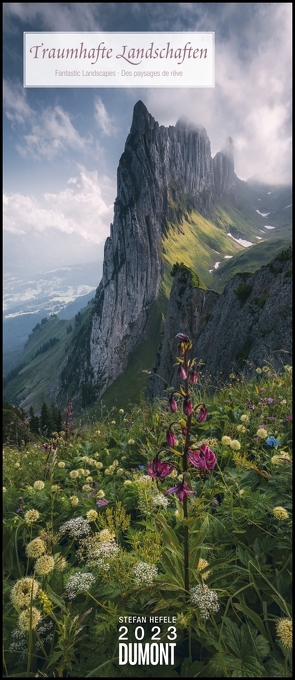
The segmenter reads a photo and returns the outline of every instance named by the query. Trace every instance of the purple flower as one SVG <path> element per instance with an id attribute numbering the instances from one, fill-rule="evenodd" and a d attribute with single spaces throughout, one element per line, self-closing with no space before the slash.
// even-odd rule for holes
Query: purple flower
<path id="1" fill-rule="evenodd" d="M 148 463 L 148 474 L 155 479 L 163 480 L 175 469 L 174 466 L 165 461 L 160 461 L 157 455 L 153 460 Z"/>
<path id="2" fill-rule="evenodd" d="M 192 414 L 193 410 L 193 406 L 190 398 L 189 397 L 185 397 L 183 403 L 183 410 L 184 414 L 188 416 Z"/>
<path id="3" fill-rule="evenodd" d="M 177 401 L 173 395 L 173 392 L 169 398 L 169 401 L 170 409 L 172 412 L 176 412 L 178 407 L 177 402 Z"/>
<path id="4" fill-rule="evenodd" d="M 176 445 L 176 437 L 170 425 L 166 433 L 166 441 L 168 445 L 168 446 L 173 447 Z"/>
<path id="5" fill-rule="evenodd" d="M 197 384 L 198 380 L 198 374 L 193 367 L 189 372 L 188 376 L 191 384 Z"/>
<path id="6" fill-rule="evenodd" d="M 180 340 L 182 342 L 190 342 L 190 338 L 185 334 L 181 333 L 178 333 L 176 336 L 176 338 Z"/>
<path id="7" fill-rule="evenodd" d="M 202 444 L 198 452 L 189 451 L 188 457 L 191 464 L 200 469 L 203 469 L 210 472 L 216 465 L 217 461 L 215 454 L 209 447 L 204 444 Z"/>
<path id="8" fill-rule="evenodd" d="M 178 376 L 181 378 L 179 379 L 185 380 L 187 377 L 187 373 L 183 365 L 180 365 L 178 369 Z"/>
<path id="9" fill-rule="evenodd" d="M 204 422 L 207 418 L 208 414 L 208 410 L 205 405 L 206 404 L 201 404 L 199 409 L 196 415 L 196 418 L 198 422 Z"/>
<path id="10" fill-rule="evenodd" d="M 184 497 L 186 497 L 191 493 L 195 494 L 196 492 L 192 490 L 188 487 L 187 483 L 183 478 L 182 482 L 175 486 L 167 490 L 165 495 L 169 495 L 175 493 L 176 493 L 180 501 L 183 501 Z"/>
<path id="11" fill-rule="evenodd" d="M 108 501 L 104 498 L 101 499 L 96 502 L 96 504 L 99 508 L 100 507 L 106 506 L 108 503 Z"/>
<path id="12" fill-rule="evenodd" d="M 272 403 L 274 402 L 274 399 L 270 397 L 271 398 L 268 398 L 266 399 L 267 403 L 271 404 Z"/>

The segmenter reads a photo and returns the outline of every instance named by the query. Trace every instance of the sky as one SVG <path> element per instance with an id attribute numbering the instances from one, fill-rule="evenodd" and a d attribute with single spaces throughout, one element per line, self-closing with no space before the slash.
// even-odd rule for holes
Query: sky
<path id="1" fill-rule="evenodd" d="M 118 164 L 131 126 L 133 107 L 140 98 L 154 118 L 162 125 L 174 125 L 183 114 L 205 128 L 211 142 L 212 157 L 221 149 L 227 136 L 233 138 L 235 153 L 235 171 L 243 181 L 254 176 L 264 182 L 278 184 L 291 184 L 291 73 L 292 3 L 4 3 L 4 117 L 4 229 L 9 238 L 33 239 L 35 234 L 48 234 L 53 229 L 68 235 L 75 234 L 78 249 L 83 242 L 89 246 L 89 259 L 101 251 L 110 230 L 116 193 L 116 176 Z M 215 31 L 216 79 L 215 88 L 184 89 L 100 88 L 23 88 L 23 31 L 91 31 L 106 32 Z M 9 248 L 7 257 L 13 257 L 13 248 Z"/>

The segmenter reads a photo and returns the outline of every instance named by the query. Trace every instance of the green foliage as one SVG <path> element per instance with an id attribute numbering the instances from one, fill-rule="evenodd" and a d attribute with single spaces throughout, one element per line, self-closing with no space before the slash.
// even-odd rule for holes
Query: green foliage
<path id="1" fill-rule="evenodd" d="M 239 283 L 238 288 L 234 290 L 234 292 L 242 304 L 244 304 L 250 295 L 252 291 L 252 286 L 248 284 L 244 283 Z"/>
<path id="2" fill-rule="evenodd" d="M 182 413 L 171 413 L 164 401 L 150 405 L 143 401 L 128 410 L 119 405 L 108 408 L 101 404 L 95 422 L 77 420 L 74 434 L 47 440 L 47 446 L 37 438 L 18 447 L 11 441 L 4 446 L 4 583 L 4 624 L 3 643 L 4 677 L 124 677 L 292 677 L 288 634 L 282 639 L 277 632 L 277 621 L 292 620 L 291 591 L 291 497 L 292 441 L 291 402 L 292 372 L 288 366 L 277 376 L 266 364 L 256 378 L 249 382 L 233 378 L 231 384 L 209 396 L 200 375 L 198 384 L 192 388 L 194 403 L 206 402 L 209 417 L 203 423 L 193 420 L 190 446 L 196 451 L 203 442 L 215 452 L 217 464 L 211 474 L 203 476 L 198 469 L 188 470 L 191 488 L 196 492 L 188 497 L 188 519 L 183 520 L 183 505 L 175 495 L 165 496 L 165 491 L 178 483 L 178 471 L 160 482 L 147 475 L 147 464 L 161 448 L 161 460 L 171 461 L 181 455 L 184 440 L 181 430 Z M 118 616 L 176 616 L 177 641 L 174 667 L 118 666 Z M 32 578 L 35 572 L 41 591 L 31 604 L 41 612 L 42 620 L 30 634 L 19 630 L 19 616 L 25 607 L 17 606 L 11 594 L 16 582 L 25 577 Z M 183 545 L 186 526 L 189 532 L 189 567 L 191 587 L 207 587 L 218 596 L 219 610 L 204 620 L 199 605 L 191 601 L 184 589 L 183 566 Z M 45 554 L 54 557 L 54 567 L 45 576 L 37 572 L 36 556 L 31 558 L 29 545 L 36 538 L 44 542 Z M 177 440 L 173 452 L 166 446 L 165 432 L 173 419 Z M 86 520 L 87 533 L 73 535 L 64 525 L 81 527 Z M 262 423 L 275 442 L 272 447 L 260 433 Z M 57 406 L 44 404 L 43 419 L 53 414 Z M 143 623 L 146 642 L 151 638 L 151 626 Z M 145 565 L 139 579 L 135 576 L 138 563 Z M 35 521 L 28 520 L 27 511 L 36 510 Z M 73 578 L 82 584 L 80 590 L 69 584 Z M 168 626 L 159 623 L 165 640 Z M 127 624 L 132 641 L 134 626 Z M 108 505 L 96 505 L 102 499 L 107 499 Z M 36 417 L 32 408 L 29 419 Z"/>

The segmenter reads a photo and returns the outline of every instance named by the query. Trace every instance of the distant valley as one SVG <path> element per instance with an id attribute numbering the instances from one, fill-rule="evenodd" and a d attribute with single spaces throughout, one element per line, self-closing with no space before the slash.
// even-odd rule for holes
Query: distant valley
<path id="1" fill-rule="evenodd" d="M 4 346 L 3 359 L 3 370 L 5 375 L 16 365 L 33 327 L 45 317 L 55 314 L 61 319 L 71 319 L 92 299 L 102 274 L 102 260 L 95 262 L 77 264 L 36 272 L 26 277 L 16 271 L 5 276 L 4 281 L 3 310 L 3 342 Z"/>

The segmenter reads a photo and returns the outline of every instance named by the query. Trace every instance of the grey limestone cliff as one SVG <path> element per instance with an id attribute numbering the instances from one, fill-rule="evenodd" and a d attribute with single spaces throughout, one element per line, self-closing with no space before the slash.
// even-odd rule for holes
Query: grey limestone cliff
<path id="1" fill-rule="evenodd" d="M 291 264 L 290 255 L 287 251 L 253 274 L 237 274 L 229 282 L 221 295 L 209 290 L 191 287 L 191 276 L 189 272 L 179 270 L 175 277 L 168 306 L 163 340 L 158 352 L 153 374 L 150 380 L 149 391 L 150 398 L 160 397 L 168 386 L 179 387 L 179 382 L 175 365 L 175 357 L 177 353 L 177 341 L 175 337 L 178 332 L 186 333 L 193 341 L 192 355 L 204 363 L 201 369 L 204 375 L 211 376 L 211 382 L 228 380 L 231 372 L 253 375 L 256 369 L 269 362 L 274 369 L 279 371 L 283 365 L 292 363 L 292 309 Z"/>
<path id="2" fill-rule="evenodd" d="M 233 155 L 225 151 L 218 154 L 216 160 L 211 158 L 210 142 L 204 128 L 193 124 L 183 118 L 178 121 L 175 127 L 160 126 L 149 113 L 141 101 L 135 105 L 131 129 L 119 164 L 117 178 L 117 196 L 114 208 L 114 217 L 110 235 L 105 244 L 103 277 L 96 294 L 91 329 L 88 362 L 97 399 L 127 367 L 130 354 L 143 333 L 151 306 L 158 297 L 163 274 L 162 237 L 167 227 L 167 220 L 172 219 L 171 202 L 181 205 L 184 196 L 189 196 L 194 205 L 201 213 L 206 214 L 214 192 L 230 190 L 234 185 Z"/>

